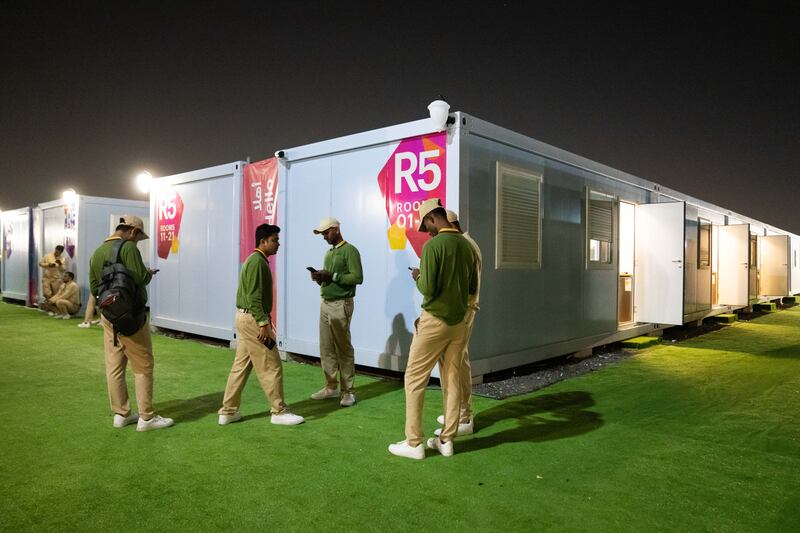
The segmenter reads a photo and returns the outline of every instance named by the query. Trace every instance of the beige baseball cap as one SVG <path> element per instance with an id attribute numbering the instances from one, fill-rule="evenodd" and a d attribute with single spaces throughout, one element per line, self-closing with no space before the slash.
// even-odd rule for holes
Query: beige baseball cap
<path id="1" fill-rule="evenodd" d="M 456 222 L 458 222 L 458 214 L 453 211 L 448 209 L 446 210 L 447 216 L 447 221 L 451 223 Z"/>
<path id="2" fill-rule="evenodd" d="M 124 225 L 139 229 L 141 233 L 141 237 L 139 240 L 149 239 L 149 236 L 145 233 L 143 220 L 139 217 L 134 215 L 127 214 L 120 217 L 119 225 Z"/>
<path id="3" fill-rule="evenodd" d="M 323 218 L 320 222 L 319 226 L 315 229 L 313 231 L 314 234 L 320 234 L 332 227 L 339 227 L 340 223 L 337 219 L 328 217 L 329 218 Z"/>
<path id="4" fill-rule="evenodd" d="M 421 203 L 418 209 L 419 221 L 417 231 L 422 232 L 428 231 L 427 230 L 424 223 L 424 218 L 432 211 L 437 208 L 442 207 L 440 200 L 437 198 L 429 198 Z"/>

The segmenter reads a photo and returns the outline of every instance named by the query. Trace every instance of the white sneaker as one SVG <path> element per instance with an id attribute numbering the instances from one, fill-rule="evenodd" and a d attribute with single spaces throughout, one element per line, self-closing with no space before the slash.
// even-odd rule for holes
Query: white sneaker
<path id="1" fill-rule="evenodd" d="M 410 446 L 406 440 L 393 444 L 389 445 L 388 450 L 392 454 L 400 457 L 404 457 L 417 460 L 421 460 L 425 458 L 425 450 L 423 444 L 421 443 L 415 447 Z"/>
<path id="2" fill-rule="evenodd" d="M 353 406 L 356 402 L 355 393 L 344 393 L 341 398 L 340 402 L 340 406 L 344 407 L 348 407 Z"/>
<path id="3" fill-rule="evenodd" d="M 131 413 L 129 416 L 125 417 L 116 413 L 113 418 L 113 428 L 121 428 L 131 424 L 136 423 L 139 419 L 138 413 Z"/>
<path id="4" fill-rule="evenodd" d="M 101 323 L 101 319 L 95 319 L 97 320 L 92 320 L 91 323 L 92 325 L 96 325 Z"/>
<path id="5" fill-rule="evenodd" d="M 286 412 L 279 414 L 271 414 L 271 423 L 277 425 L 284 425 L 289 426 L 301 424 L 306 420 L 302 416 L 296 415 L 290 412 Z"/>
<path id="6" fill-rule="evenodd" d="M 70 320 L 71 318 L 72 317 L 68 314 L 65 314 L 60 317 L 64 320 Z"/>
<path id="7" fill-rule="evenodd" d="M 218 425 L 225 425 L 237 422 L 241 420 L 242 416 L 240 412 L 236 411 L 235 413 L 230 415 L 220 414 L 218 420 Z"/>
<path id="8" fill-rule="evenodd" d="M 77 327 L 82 328 L 88 328 L 92 325 L 88 322 L 81 322 L 81 323 L 77 325 Z"/>
<path id="9" fill-rule="evenodd" d="M 174 425 L 174 420 L 170 418 L 164 418 L 158 415 L 156 415 L 149 420 L 139 419 L 137 427 L 137 431 L 141 432 L 160 429 L 169 427 Z"/>
<path id="10" fill-rule="evenodd" d="M 316 400 L 321 400 L 333 398 L 338 398 L 339 394 L 337 389 L 330 389 L 326 387 L 312 394 L 309 398 Z"/>
<path id="11" fill-rule="evenodd" d="M 435 437 L 427 440 L 427 447 L 431 449 L 435 449 L 439 451 L 442 456 L 448 457 L 452 456 L 454 452 L 453 447 L 453 442 L 451 441 L 445 443 L 441 441 L 439 437 Z"/>
<path id="12" fill-rule="evenodd" d="M 46 314 L 49 314 L 47 315 L 52 317 L 56 315 L 56 313 L 51 311 Z"/>
<path id="13" fill-rule="evenodd" d="M 459 422 L 456 436 L 461 436 L 473 434 L 474 430 L 474 420 L 470 419 L 468 423 L 463 423 Z M 441 428 L 437 428 L 434 432 L 435 436 L 440 436 L 441 432 Z M 444 424 L 443 415 L 436 419 L 440 424 Z M 441 421 L 438 420 L 441 419 Z"/>

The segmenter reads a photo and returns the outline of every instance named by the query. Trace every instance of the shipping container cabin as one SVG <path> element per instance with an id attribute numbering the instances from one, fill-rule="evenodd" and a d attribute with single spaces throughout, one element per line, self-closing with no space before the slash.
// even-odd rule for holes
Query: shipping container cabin
<path id="1" fill-rule="evenodd" d="M 748 306 L 761 296 L 752 277 L 758 257 L 751 248 L 751 233 L 786 232 L 654 183 L 606 166 L 457 111 L 442 132 L 427 119 L 279 151 L 280 161 L 278 202 L 282 244 L 277 261 L 279 349 L 314 357 L 319 354 L 318 323 L 319 288 L 310 281 L 306 266 L 320 268 L 327 244 L 311 231 L 324 216 L 339 218 L 344 237 L 361 251 L 365 280 L 358 289 L 351 332 L 358 365 L 402 371 L 422 299 L 407 269 L 417 266 L 426 236 L 416 232 L 416 208 L 423 199 L 435 196 L 460 215 L 461 225 L 482 247 L 483 267 L 480 307 L 470 347 L 473 372 L 476 376 L 580 350 Z"/>
<path id="2" fill-rule="evenodd" d="M 147 229 L 149 217 L 149 207 L 147 202 L 133 200 L 76 195 L 72 197 L 39 204 L 40 222 L 36 224 L 35 232 L 37 236 L 36 264 L 41 281 L 41 269 L 38 265 L 38 260 L 47 253 L 52 252 L 58 244 L 66 247 L 63 255 L 67 260 L 67 270 L 72 271 L 81 290 L 81 305 L 85 305 L 90 294 L 89 281 L 89 261 L 94 251 L 116 228 L 122 215 L 129 214 L 141 217 Z M 138 244 L 144 262 L 149 265 L 149 249 L 145 241 Z M 43 294 L 39 286 L 39 295 Z"/>
<path id="3" fill-rule="evenodd" d="M 235 300 L 239 268 L 239 227 L 243 161 L 231 163 L 154 179 L 150 195 L 150 251 L 153 268 L 160 270 L 149 286 L 151 318 L 152 325 L 162 328 L 231 341 L 234 337 Z"/>
<path id="4" fill-rule="evenodd" d="M 0 273 L 0 289 L 2 293 L 2 298 L 23 302 L 29 305 L 33 305 L 35 298 L 37 264 L 34 251 L 35 247 L 34 236 L 34 209 L 27 207 L 7 211 L 3 211 L 0 215 L 0 238 L 2 242 L 2 269 Z"/>

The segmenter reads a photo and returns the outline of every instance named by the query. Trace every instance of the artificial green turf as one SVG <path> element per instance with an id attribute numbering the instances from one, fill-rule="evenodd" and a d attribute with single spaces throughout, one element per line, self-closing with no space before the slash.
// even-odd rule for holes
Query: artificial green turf
<path id="1" fill-rule="evenodd" d="M 323 382 L 319 367 L 285 364 L 287 400 L 309 422 L 299 427 L 276 427 L 266 421 L 267 404 L 253 375 L 242 400 L 243 423 L 217 427 L 216 413 L 233 353 L 225 349 L 155 335 L 157 411 L 178 421 L 174 428 L 146 433 L 111 427 L 102 359 L 101 331 L 76 329 L 77 320 L 60 321 L 17 306 L 0 303 L 0 530 L 242 531 L 666 531 L 797 531 L 800 513 L 800 307 L 778 312 L 681 343 L 656 347 L 623 362 L 528 395 L 499 401 L 475 397 L 476 435 L 457 440 L 452 459 L 432 453 L 420 462 L 389 456 L 385 446 L 403 438 L 403 394 L 400 383 L 357 377 L 358 405 L 342 410 L 335 401 L 317 402 L 304 399 Z M 431 432 L 441 408 L 440 391 L 427 391 L 426 430 Z"/>

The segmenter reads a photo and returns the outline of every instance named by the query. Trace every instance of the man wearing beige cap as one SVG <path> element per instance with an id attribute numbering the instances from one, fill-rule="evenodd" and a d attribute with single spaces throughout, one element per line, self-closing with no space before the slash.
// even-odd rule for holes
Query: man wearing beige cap
<path id="1" fill-rule="evenodd" d="M 469 354 L 469 344 L 476 314 L 479 309 L 480 280 L 482 267 L 482 256 L 479 246 L 470 235 L 462 230 L 457 215 L 454 211 L 447 209 L 447 219 L 451 226 L 460 232 L 472 248 L 474 257 L 477 277 L 477 286 L 475 294 L 470 294 L 468 300 L 468 307 L 465 319 L 466 327 L 464 349 L 462 355 L 462 363 L 459 374 L 460 396 L 461 400 L 460 409 L 460 417 L 457 432 L 457 436 L 472 434 L 474 429 L 471 398 L 472 388 L 472 378 Z M 444 415 L 440 415 L 437 419 L 438 424 L 444 424 Z M 434 433 L 437 436 L 441 434 L 442 429 L 436 429 Z"/>
<path id="2" fill-rule="evenodd" d="M 467 313 L 469 296 L 477 291 L 477 277 L 472 249 L 463 236 L 447 222 L 447 214 L 436 197 L 423 202 L 418 209 L 419 219 L 418 231 L 426 231 L 434 235 L 423 247 L 419 269 L 412 269 L 412 276 L 423 297 L 422 310 L 411 346 L 405 377 L 406 413 L 405 440 L 389 446 L 390 454 L 413 459 L 425 458 L 424 435 L 422 429 L 422 412 L 425 389 L 434 366 L 441 360 L 441 380 L 445 405 L 444 425 L 439 436 L 427 440 L 427 447 L 438 450 L 444 456 L 453 456 L 453 440 L 457 433 L 460 406 L 459 373 L 464 348 L 466 328 L 465 317 Z"/>
<path id="3" fill-rule="evenodd" d="M 356 292 L 356 286 L 364 282 L 360 254 L 356 247 L 344 240 L 341 234 L 339 221 L 333 218 L 324 218 L 313 232 L 322 236 L 331 247 L 325 254 L 322 270 L 311 272 L 311 279 L 320 285 L 321 298 L 319 327 L 320 335 L 320 358 L 325 380 L 325 386 L 310 396 L 313 400 L 320 400 L 339 397 L 341 407 L 351 407 L 356 401 L 354 389 L 354 351 L 351 340 L 350 325 L 354 308 L 353 300 Z M 336 390 L 341 384 L 341 394 Z"/>
<path id="4" fill-rule="evenodd" d="M 155 414 L 152 401 L 154 360 L 150 332 L 146 312 L 147 293 L 145 288 L 150 282 L 155 273 L 144 265 L 136 243 L 149 238 L 145 232 L 142 219 L 133 215 L 122 215 L 114 233 L 95 250 L 90 260 L 90 287 L 92 295 L 96 297 L 110 286 L 103 276 L 104 268 L 119 262 L 125 269 L 136 288 L 136 305 L 131 314 L 131 322 L 135 325 L 142 324 L 129 335 L 117 331 L 115 326 L 103 315 L 102 322 L 104 333 L 104 346 L 108 388 L 111 407 L 114 413 L 113 427 L 120 428 L 137 422 L 137 431 L 148 431 L 172 426 L 175 421 Z M 125 374 L 129 359 L 134 373 L 138 414 L 131 411 Z M 103 306 L 102 300 L 98 305 Z"/>

